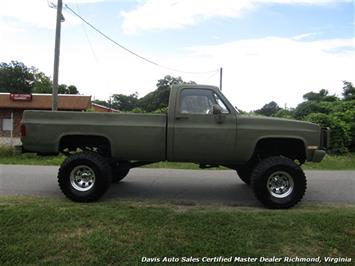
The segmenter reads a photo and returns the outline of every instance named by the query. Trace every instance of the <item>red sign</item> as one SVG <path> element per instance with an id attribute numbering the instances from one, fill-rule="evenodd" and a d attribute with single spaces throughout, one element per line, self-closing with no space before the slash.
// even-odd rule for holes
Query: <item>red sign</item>
<path id="1" fill-rule="evenodd" d="M 10 99 L 13 101 L 31 101 L 32 99 L 32 94 L 25 94 L 15 93 L 11 93 L 10 95 Z"/>

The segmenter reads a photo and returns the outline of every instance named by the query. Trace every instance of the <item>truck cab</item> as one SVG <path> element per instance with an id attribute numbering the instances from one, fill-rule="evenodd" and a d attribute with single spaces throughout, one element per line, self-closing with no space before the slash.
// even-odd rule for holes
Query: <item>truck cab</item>
<path id="1" fill-rule="evenodd" d="M 172 89 L 169 102 L 168 121 L 167 150 L 167 161 L 184 161 L 206 163 L 231 163 L 235 162 L 236 155 L 237 113 L 235 109 L 218 89 L 218 88 L 210 86 L 177 86 Z"/>

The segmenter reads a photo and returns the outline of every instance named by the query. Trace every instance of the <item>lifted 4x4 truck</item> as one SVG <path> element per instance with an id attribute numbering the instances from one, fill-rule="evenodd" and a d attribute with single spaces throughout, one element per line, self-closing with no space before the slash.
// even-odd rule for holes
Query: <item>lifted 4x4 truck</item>
<path id="1" fill-rule="evenodd" d="M 97 200 L 106 192 L 112 182 L 118 182 L 126 176 L 131 168 L 160 161 L 181 162 L 191 162 L 199 164 L 201 168 L 221 166 L 236 170 L 239 176 L 245 183 L 250 184 L 257 198 L 268 208 L 290 208 L 300 201 L 306 191 L 306 177 L 300 166 L 306 161 L 320 162 L 325 155 L 325 149 L 329 140 L 329 132 L 315 124 L 291 120 L 240 115 L 224 96 L 218 88 L 210 86 L 194 85 L 183 85 L 171 88 L 168 114 L 93 113 L 77 112 L 25 111 L 22 122 L 22 134 L 23 152 L 34 152 L 41 155 L 64 153 L 67 157 L 60 167 L 58 175 L 59 186 L 63 193 L 73 201 L 86 202 Z"/>

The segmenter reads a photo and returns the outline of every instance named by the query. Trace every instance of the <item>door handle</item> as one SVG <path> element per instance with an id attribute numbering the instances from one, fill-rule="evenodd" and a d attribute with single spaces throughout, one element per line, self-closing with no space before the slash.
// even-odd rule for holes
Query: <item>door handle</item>
<path id="1" fill-rule="evenodd" d="M 184 116 L 176 116 L 176 120 L 185 120 L 189 118 L 190 117 Z"/>

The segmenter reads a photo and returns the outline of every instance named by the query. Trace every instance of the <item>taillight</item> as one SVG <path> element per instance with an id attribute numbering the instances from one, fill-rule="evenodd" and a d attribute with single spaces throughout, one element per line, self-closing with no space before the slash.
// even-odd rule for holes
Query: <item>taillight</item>
<path id="1" fill-rule="evenodd" d="M 26 136 L 26 129 L 25 125 L 22 124 L 21 127 L 21 136 L 24 137 Z"/>

